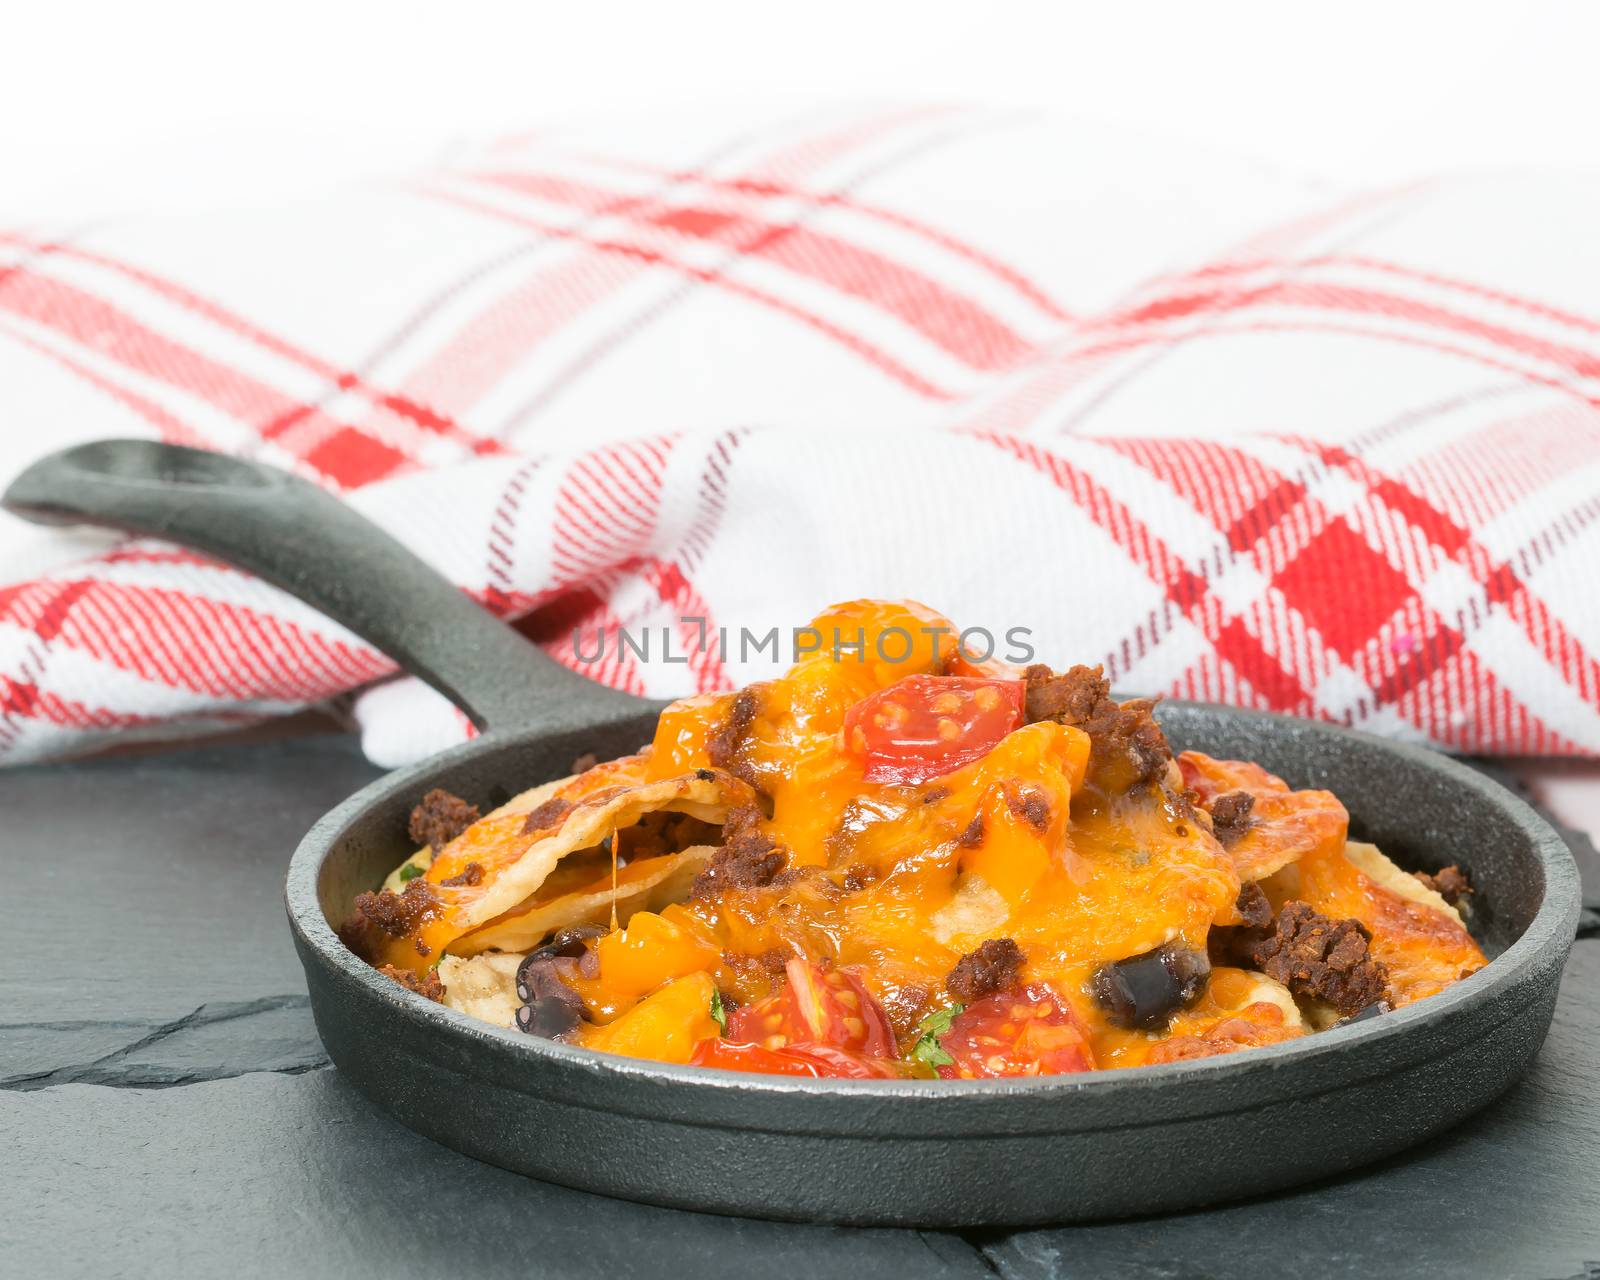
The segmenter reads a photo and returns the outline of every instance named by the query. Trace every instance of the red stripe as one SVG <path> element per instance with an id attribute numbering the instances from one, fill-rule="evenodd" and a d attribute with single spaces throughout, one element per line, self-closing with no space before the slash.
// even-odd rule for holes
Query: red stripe
<path id="1" fill-rule="evenodd" d="M 411 391 L 462 408 L 476 401 L 516 363 L 526 363 L 537 346 L 549 335 L 561 331 L 586 309 L 646 275 L 649 264 L 605 254 L 583 253 L 538 274 L 505 297 L 500 298 L 458 331 L 406 384 Z M 797 174 L 849 150 L 865 139 L 934 113 L 919 111 L 880 114 L 789 149 L 773 159 L 772 169 Z M 592 344 L 543 381 L 542 388 L 513 413 L 512 423 L 521 423 L 565 382 L 660 314 L 666 301 L 630 318 L 619 330 Z M 659 201 L 661 193 L 623 196 L 599 212 L 614 216 Z"/>
<path id="2" fill-rule="evenodd" d="M 665 461 L 673 441 L 669 439 L 618 444 L 585 454 L 571 463 L 558 490 L 552 540 L 552 562 L 558 586 L 576 583 L 625 558 L 637 557 L 648 549 L 659 510 Z"/>
<path id="3" fill-rule="evenodd" d="M 517 468 L 507 482 L 490 519 L 487 548 L 487 572 L 489 581 L 485 603 L 502 618 L 513 612 L 511 604 L 516 530 L 523 497 L 534 473 L 542 464 L 543 459 L 532 459 Z"/>
<path id="4" fill-rule="evenodd" d="M 108 730 L 141 727 L 162 722 L 166 716 L 116 712 L 96 707 L 43 690 L 31 682 L 16 680 L 0 671 L 0 714 L 26 719 L 40 719 L 59 726 L 80 730 Z"/>
<path id="5" fill-rule="evenodd" d="M 200 397 L 268 440 L 282 437 L 295 425 L 315 427 L 319 440 L 347 428 L 312 405 L 304 404 L 245 374 L 160 335 L 114 305 L 70 285 L 14 268 L 8 274 L 8 287 L 0 291 L 0 307 L 20 317 L 60 333 L 103 356 L 147 376 Z M 326 478 L 344 487 L 344 477 L 325 471 Z"/>
<path id="6" fill-rule="evenodd" d="M 379 655 L 304 630 L 275 615 L 173 589 L 83 579 L 75 582 L 64 612 L 58 603 L 32 627 L 43 636 L 149 681 L 218 698 L 249 700 L 305 701 L 324 698 L 392 671 L 393 663 Z"/>
<path id="7" fill-rule="evenodd" d="M 1227 314 L 1264 306 L 1308 307 L 1326 311 L 1385 316 L 1470 336 L 1554 365 L 1583 378 L 1600 377 L 1600 355 L 1481 320 L 1435 305 L 1371 289 L 1291 279 L 1249 288 L 1196 291 L 1153 299 L 1087 324 L 1084 331 L 1106 331 L 1210 314 Z"/>
<path id="8" fill-rule="evenodd" d="M 1265 709 L 1306 715 L 1315 712 L 1312 698 L 1297 676 L 1284 666 L 1280 659 L 1266 649 L 1259 638 L 1248 629 L 1241 618 L 1235 617 L 1222 625 L 1212 640 L 1218 657 L 1249 681 L 1257 695 L 1257 703 Z"/>
<path id="9" fill-rule="evenodd" d="M 869 364 L 926 398 L 941 400 L 952 399 L 954 392 L 938 387 L 865 340 L 796 305 L 758 289 L 727 278 L 720 270 L 705 269 L 675 260 L 655 250 L 598 237 L 580 227 L 565 228 L 506 211 L 438 188 L 416 188 L 423 195 L 501 221 L 523 226 L 550 237 L 577 241 L 597 250 L 660 266 L 776 310 L 814 329 L 862 358 Z"/>
<path id="10" fill-rule="evenodd" d="M 132 541 L 102 553 L 97 559 L 101 564 L 138 563 L 201 566 L 215 571 L 243 576 L 241 571 L 223 562 L 180 547 Z"/>
<path id="11" fill-rule="evenodd" d="M 89 366 L 8 325 L 5 330 L 12 339 L 59 365 L 143 418 L 153 427 L 163 442 L 204 448 L 208 442 L 199 432 L 159 404 L 110 380 Z"/>
<path id="12" fill-rule="evenodd" d="M 1497 560 L 1448 515 L 1400 483 L 1371 469 L 1365 462 L 1337 446 L 1297 440 L 1298 446 L 1316 453 L 1330 465 L 1340 467 L 1365 486 L 1467 570 L 1484 588 L 1490 601 L 1505 606 L 1509 615 L 1517 620 L 1529 640 L 1569 685 L 1592 705 L 1600 685 L 1600 667 L 1575 635 L 1570 633 L 1560 619 L 1520 577 L 1512 563 Z"/>
<path id="13" fill-rule="evenodd" d="M 1328 267 L 1353 267 L 1464 294 L 1590 333 L 1600 334 L 1600 320 L 1478 283 L 1416 268 L 1387 260 L 1358 255 L 1325 254 L 1304 258 L 1262 258 L 1213 262 L 1190 272 L 1155 279 L 1168 285 L 1184 279 L 1212 279 L 1270 271 L 1301 272 Z"/>
<path id="14" fill-rule="evenodd" d="M 797 223 L 774 223 L 721 210 L 675 204 L 633 208 L 616 192 L 556 176 L 522 172 L 469 175 L 479 181 L 593 212 L 627 217 L 636 225 L 663 229 L 686 238 L 725 245 L 745 257 L 762 258 L 883 310 L 975 369 L 990 371 L 1012 367 L 1032 354 L 1033 347 L 981 306 L 913 269 L 831 235 L 813 231 Z"/>
<path id="15" fill-rule="evenodd" d="M 1126 354 L 1155 345 L 1193 344 L 1205 340 L 1227 339 L 1251 333 L 1330 333 L 1416 347 L 1466 360 L 1500 371 L 1523 381 L 1556 390 L 1588 405 L 1600 405 L 1600 394 L 1591 394 L 1562 379 L 1501 360 L 1474 349 L 1412 335 L 1326 321 L 1245 321 L 1206 329 L 1171 332 L 1157 328 L 1068 350 L 1057 358 L 1066 363 L 1106 363 L 1106 357 Z"/>
<path id="16" fill-rule="evenodd" d="M 48 645 L 54 640 L 87 585 L 82 583 L 40 584 L 41 589 L 37 594 L 45 597 L 41 603 L 29 599 L 31 593 L 20 593 L 9 602 L 9 611 L 20 621 L 23 617 L 23 606 L 28 604 L 31 618 L 24 623 L 34 631 L 35 637 L 16 673 L 16 678 L 0 673 L 7 686 L 0 697 L 0 752 L 10 746 L 19 732 L 13 715 L 32 715 L 39 700 L 39 692 L 33 683 L 46 665 Z"/>
<path id="17" fill-rule="evenodd" d="M 1468 531 L 1399 482 L 1374 471 L 1345 450 L 1300 438 L 1285 439 L 1327 465 L 1343 468 L 1364 486 L 1371 500 L 1365 511 L 1380 515 L 1385 512 L 1420 532 L 1450 560 L 1459 561 L 1467 551 L 1483 559 L 1482 549 L 1472 544 Z M 1402 703 L 1411 690 L 1453 661 L 1465 646 L 1466 635 L 1429 612 L 1432 624 L 1418 627 L 1426 639 L 1420 649 L 1399 659 L 1391 652 L 1382 655 L 1382 670 L 1367 673 L 1373 696 L 1369 709 Z M 1558 621 L 1528 591 L 1511 566 L 1503 563 L 1481 577 L 1493 601 L 1529 600 L 1544 640 L 1529 626 L 1529 638 L 1567 675 L 1573 647 Z M 1239 537 L 1242 520 L 1225 529 L 1236 555 L 1258 545 L 1268 529 L 1278 528 L 1285 512 L 1305 500 L 1305 485 L 1298 479 L 1281 477 L 1281 483 L 1248 514 L 1249 536 Z M 1214 639 L 1220 654 L 1231 661 L 1256 684 L 1280 668 L 1266 661 L 1244 627 L 1230 625 L 1229 632 Z M 1183 454 L 1191 442 L 1108 441 L 1170 480 L 1173 454 Z M 1293 709 L 1295 688 L 1262 689 L 1279 709 Z M 1586 660 L 1578 666 L 1577 684 L 1581 692 L 1592 685 L 1600 670 Z M 1202 447 L 1217 458 L 1221 472 L 1233 475 L 1238 467 L 1223 447 Z M 1418 726 L 1439 742 L 1447 739 L 1433 717 Z M 1281 565 L 1293 552 L 1285 547 L 1274 557 Z M 1278 566 L 1260 565 L 1271 573 Z"/>
<path id="18" fill-rule="evenodd" d="M 284 359 L 314 373 L 342 391 L 353 392 L 374 405 L 405 418 L 421 428 L 465 444 L 476 453 L 503 452 L 501 443 L 478 436 L 428 406 L 369 384 L 360 374 L 333 364 L 261 328 L 235 312 L 171 280 L 110 256 L 66 243 L 33 239 L 0 229 L 0 241 L 36 248 L 41 254 L 59 256 L 101 267 L 125 278 Z"/>
<path id="19" fill-rule="evenodd" d="M 497 300 L 456 331 L 441 348 L 406 379 L 406 390 L 463 411 L 476 403 L 516 363 L 529 361 L 540 343 L 561 332 L 584 311 L 637 277 L 640 264 L 607 255 L 585 253 L 539 273 Z"/>
<path id="20" fill-rule="evenodd" d="M 679 564 L 663 560 L 653 560 L 644 567 L 644 575 L 654 588 L 659 599 L 674 610 L 674 624 L 682 654 L 687 657 L 696 693 L 707 693 L 731 688 L 731 684 L 717 640 L 718 624 L 709 603 L 688 578 Z M 699 625 L 678 621 L 687 618 L 699 618 Z M 701 645 L 702 627 L 705 643 Z"/>
<path id="21" fill-rule="evenodd" d="M 726 509 L 726 486 L 734 452 L 743 441 L 746 431 L 738 430 L 722 434 L 713 441 L 707 452 L 698 487 L 698 511 L 684 534 L 679 559 L 689 573 L 696 570 L 714 540 Z"/>
<path id="22" fill-rule="evenodd" d="M 1157 535 L 1088 473 L 1063 458 L 1011 437 L 979 435 L 980 439 L 1011 454 L 1048 477 L 1065 492 L 1162 588 L 1167 598 L 1272 705 L 1286 709 L 1307 704 L 1311 699 L 1293 672 L 1287 670 L 1240 627 L 1222 624 L 1222 611 L 1203 576 L 1188 569 Z M 1127 662 L 1118 663 L 1113 656 L 1106 664 L 1114 673 Z M 1152 615 L 1148 625 L 1155 626 L 1159 620 Z"/>
<path id="23" fill-rule="evenodd" d="M 1257 545 L 1307 493 L 1301 482 L 1278 474 L 1249 453 L 1222 443 L 1178 438 L 1142 437 L 1105 439 L 1097 441 L 1131 459 L 1170 486 L 1216 527 L 1236 554 L 1244 554 Z"/>
<path id="24" fill-rule="evenodd" d="M 720 178 L 688 170 L 676 170 L 604 155 L 589 155 L 583 158 L 626 172 L 647 174 L 682 185 L 696 184 L 733 194 L 798 201 L 816 208 L 840 208 L 909 233 L 975 265 L 1053 320 L 1064 323 L 1071 315 L 1030 278 L 1007 263 L 941 229 L 885 207 L 865 203 L 839 191 L 816 191 L 770 178 L 740 176 Z"/>

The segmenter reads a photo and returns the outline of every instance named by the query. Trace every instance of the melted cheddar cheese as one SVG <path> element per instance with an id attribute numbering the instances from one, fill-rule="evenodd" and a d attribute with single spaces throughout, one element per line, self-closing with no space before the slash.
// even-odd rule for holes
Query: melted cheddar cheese
<path id="1" fill-rule="evenodd" d="M 346 935 L 359 952 L 416 991 L 436 964 L 446 1003 L 495 1022 L 628 1056 L 797 1075 L 968 1077 L 1159 1065 L 1293 1039 L 1364 1006 L 1378 989 L 1395 1005 L 1432 995 L 1485 963 L 1455 910 L 1367 846 L 1349 844 L 1346 808 L 1328 791 L 1295 790 L 1257 765 L 1186 752 L 1174 761 L 1143 703 L 1115 704 L 1097 669 L 1015 671 L 962 658 L 951 622 L 917 604 L 864 600 L 833 607 L 811 625 L 820 641 L 785 676 L 735 692 L 686 698 L 665 709 L 646 748 L 536 791 L 474 823 L 439 850 L 411 854 L 380 894 L 363 894 Z M 1270 940 L 1276 913 L 1293 900 L 1301 929 Z M 1337 1006 L 1316 999 L 1319 972 Z"/>
<path id="2" fill-rule="evenodd" d="M 949 664 L 951 646 L 928 646 L 911 665 L 833 660 L 830 653 L 802 661 L 789 676 L 759 687 L 761 703 L 741 750 L 746 775 L 770 796 L 772 811 L 760 828 L 789 852 L 788 867 L 801 873 L 764 888 L 693 901 L 681 909 L 723 953 L 739 956 L 794 953 L 852 969 L 887 1009 L 926 1012 L 948 1003 L 943 981 L 960 957 L 987 937 L 1010 936 L 1027 953 L 1030 973 L 1063 991 L 1091 1027 L 1106 1028 L 1104 1015 L 1080 992 L 1098 966 L 1175 942 L 1203 953 L 1212 923 L 1228 918 L 1241 883 L 1231 860 L 1207 831 L 1157 785 L 1111 796 L 1085 782 L 1091 742 L 1083 730 L 1045 721 L 1017 728 L 975 764 L 917 785 L 870 784 L 841 742 L 845 712 L 858 701 L 910 674 L 941 671 Z M 741 694 L 678 702 L 663 713 L 650 755 L 650 775 L 663 778 L 714 764 L 710 744 Z M 863 633 L 869 651 L 884 628 L 952 627 L 931 613 L 865 602 L 827 614 L 814 625 Z M 599 981 L 582 987 L 591 1009 L 603 1019 L 625 1004 L 638 978 L 631 967 L 615 992 L 603 958 Z M 766 992 L 767 973 L 722 965 L 720 983 L 738 999 L 757 999 Z M 676 952 L 661 962 L 660 981 L 675 974 Z"/>

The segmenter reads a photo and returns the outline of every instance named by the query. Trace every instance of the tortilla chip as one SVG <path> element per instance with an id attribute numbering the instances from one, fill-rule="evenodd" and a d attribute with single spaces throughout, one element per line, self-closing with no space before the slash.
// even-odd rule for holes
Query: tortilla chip
<path id="1" fill-rule="evenodd" d="M 1400 896 L 1446 914 L 1465 927 L 1466 922 L 1460 911 L 1437 892 L 1403 871 L 1374 845 L 1369 843 L 1348 841 L 1345 848 L 1345 857 L 1372 880 Z"/>
<path id="2" fill-rule="evenodd" d="M 1242 882 L 1260 881 L 1309 854 L 1343 847 L 1348 834 L 1348 811 L 1331 792 L 1316 790 L 1293 791 L 1281 778 L 1250 762 L 1215 759 L 1199 752 L 1185 751 L 1177 759 L 1186 786 L 1197 792 L 1207 807 L 1219 796 L 1236 791 L 1246 791 L 1254 797 L 1249 826 L 1227 849 Z"/>
<path id="3" fill-rule="evenodd" d="M 1373 845 L 1350 842 L 1338 849 L 1309 855 L 1262 883 L 1274 910 L 1297 898 L 1332 920 L 1355 918 L 1371 933 L 1370 954 L 1387 968 L 1389 1000 L 1397 1007 L 1435 994 L 1486 965 L 1487 959 L 1464 925 L 1461 916 L 1447 902 L 1398 868 Z M 1308 1009 L 1308 1017 L 1319 1021 L 1318 1011 Z"/>
<path id="4" fill-rule="evenodd" d="M 1283 1025 L 1290 1027 L 1302 1027 L 1303 1021 L 1300 1008 L 1287 987 L 1264 974 L 1245 970 L 1231 970 L 1242 980 L 1237 990 L 1229 990 L 1223 985 L 1229 970 L 1218 968 L 1212 975 L 1213 1002 L 1223 1014 L 1241 1013 L 1253 1005 L 1268 1004 L 1275 1006 L 1283 1015 Z"/>
<path id="5" fill-rule="evenodd" d="M 1151 1046 L 1144 1060 L 1151 1065 L 1211 1057 L 1300 1037 L 1306 1032 L 1301 1013 L 1288 989 L 1261 973 L 1229 968 L 1214 969 L 1205 995 L 1192 1007 L 1174 1019 L 1167 1032 Z"/>
<path id="6" fill-rule="evenodd" d="M 363 927 L 359 916 L 347 934 L 364 939 L 367 959 L 416 971 L 464 935 L 529 901 L 565 856 L 595 847 L 619 829 L 632 826 L 647 814 L 664 811 L 685 813 L 709 823 L 721 825 L 732 808 L 756 804 L 756 794 L 748 784 L 721 770 L 703 769 L 673 778 L 585 790 L 595 770 L 577 779 L 578 786 L 560 790 L 539 811 L 548 811 L 548 824 L 528 829 L 529 814 L 519 809 L 478 820 L 434 859 L 426 872 L 405 885 L 417 905 L 406 930 L 397 936 Z M 570 802 L 567 808 L 550 808 L 557 798 Z"/>
<path id="7" fill-rule="evenodd" d="M 529 813 L 562 789 L 577 781 L 579 775 L 572 775 L 527 790 L 478 820 L 482 822 L 513 813 Z M 415 876 L 402 876 L 406 866 L 415 867 L 419 873 L 424 872 L 431 866 L 437 852 L 430 846 L 423 846 L 412 854 L 386 877 L 383 887 L 397 893 L 402 891 L 405 883 Z"/>
<path id="8" fill-rule="evenodd" d="M 950 902 L 930 917 L 933 935 L 937 941 L 946 946 L 954 945 L 958 940 L 969 940 L 992 933 L 1007 921 L 1010 915 L 1010 907 L 1000 893 L 978 875 L 968 874 L 961 879 Z"/>
<path id="9" fill-rule="evenodd" d="M 514 1028 L 516 1011 L 520 1003 L 516 994 L 516 974 L 524 956 L 493 953 L 465 959 L 452 956 L 442 958 L 438 967 L 439 977 L 445 988 L 443 1003 L 451 1008 L 501 1027 Z"/>
<path id="10" fill-rule="evenodd" d="M 521 906 L 454 942 L 451 949 L 457 954 L 471 956 L 487 951 L 527 952 L 556 930 L 578 924 L 601 924 L 610 922 L 614 900 L 617 924 L 624 927 L 636 911 L 654 911 L 685 898 L 695 878 L 717 851 L 714 846 L 696 846 L 685 851 L 631 863 L 618 870 L 614 893 L 610 870 L 576 890 L 550 899 L 541 895 L 531 904 Z"/>

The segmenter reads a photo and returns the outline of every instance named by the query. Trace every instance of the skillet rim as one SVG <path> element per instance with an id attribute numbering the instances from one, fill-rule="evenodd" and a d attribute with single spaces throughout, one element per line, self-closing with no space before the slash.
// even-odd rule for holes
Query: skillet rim
<path id="1" fill-rule="evenodd" d="M 1220 715 L 1269 735 L 1289 733 L 1397 756 L 1480 794 L 1526 835 L 1545 878 L 1539 906 L 1520 937 L 1476 974 L 1441 993 L 1367 1022 L 1240 1053 L 1184 1062 L 1027 1080 L 911 1081 L 800 1079 L 649 1062 L 539 1039 L 484 1023 L 399 987 L 345 948 L 322 911 L 317 885 L 323 864 L 342 837 L 361 823 L 373 808 L 400 792 L 416 792 L 443 770 L 572 729 L 569 723 L 496 731 L 375 780 L 326 813 L 303 838 L 290 859 L 284 901 L 304 965 L 310 952 L 331 972 L 406 1020 L 428 1028 L 442 1046 L 476 1042 L 486 1068 L 503 1054 L 522 1054 L 591 1088 L 615 1085 L 603 1105 L 591 1096 L 561 1099 L 578 1106 L 649 1119 L 663 1118 L 654 1100 L 692 1085 L 699 1101 L 830 1099 L 861 1114 L 917 1104 L 919 1121 L 959 1113 L 1081 1099 L 1156 1095 L 1211 1107 L 1185 1106 L 1179 1115 L 1190 1118 L 1241 1109 L 1230 1088 L 1252 1077 L 1264 1081 L 1321 1070 L 1336 1075 L 1311 1089 L 1285 1090 L 1306 1098 L 1393 1073 L 1402 1066 L 1456 1052 L 1493 1027 L 1475 1026 L 1473 1036 L 1441 1043 L 1427 1032 L 1448 1030 L 1462 1015 L 1512 993 L 1549 965 L 1560 969 L 1573 940 L 1581 906 L 1577 867 L 1565 842 L 1531 807 L 1505 787 L 1444 753 L 1325 723 L 1217 704 L 1172 699 L 1163 707 L 1206 718 Z M 1139 1128 L 1169 1123 L 1178 1116 L 1163 1109 L 1118 1123 L 1061 1124 L 1068 1115 L 1054 1117 L 1056 1129 Z M 824 1103 L 814 1106 L 816 1125 L 764 1124 L 771 1132 L 819 1132 L 836 1113 Z M 749 1119 L 698 1115 L 673 1117 L 696 1126 L 751 1130 Z M 1515 1016 L 1527 999 L 1505 1009 L 1492 1025 Z M 1169 1084 L 1192 1082 L 1174 1098 Z M 1367 1064 L 1368 1070 L 1337 1070 L 1348 1063 Z M 937 1136 L 926 1123 L 917 1126 L 923 1137 Z M 655 714 L 656 707 L 640 705 L 640 718 Z"/>

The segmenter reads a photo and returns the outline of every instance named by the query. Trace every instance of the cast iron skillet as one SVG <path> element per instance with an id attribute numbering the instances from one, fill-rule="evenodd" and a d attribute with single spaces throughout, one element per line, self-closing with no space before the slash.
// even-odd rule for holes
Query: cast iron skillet
<path id="1" fill-rule="evenodd" d="M 267 467 L 148 442 L 106 441 L 47 457 L 12 484 L 4 505 L 33 521 L 106 524 L 200 548 L 270 580 L 343 623 L 443 692 L 486 731 L 477 740 L 373 783 L 321 819 L 297 849 L 288 871 L 287 906 L 319 1031 L 334 1062 L 363 1091 L 414 1130 L 485 1161 L 559 1183 L 662 1205 L 779 1218 L 928 1226 L 1017 1225 L 1138 1214 L 1224 1201 L 1339 1172 L 1414 1145 L 1490 1102 L 1526 1069 L 1547 1033 L 1580 905 L 1576 870 L 1561 839 L 1523 803 L 1469 769 L 1437 754 L 1313 723 L 1207 705 L 1166 703 L 1161 718 L 1175 745 L 1257 760 L 1296 784 L 1333 789 L 1352 809 L 1354 830 L 1416 869 L 1461 863 L 1477 885 L 1475 926 L 1494 963 L 1443 994 L 1391 1014 L 1290 1043 L 1192 1063 L 1022 1082 L 815 1082 L 711 1072 L 610 1057 L 483 1025 L 405 991 L 348 953 L 330 927 L 406 853 L 405 817 L 422 792 L 440 785 L 486 807 L 567 769 L 579 753 L 622 754 L 649 739 L 658 707 L 602 688 L 555 665 L 365 520 L 309 485 Z"/>

